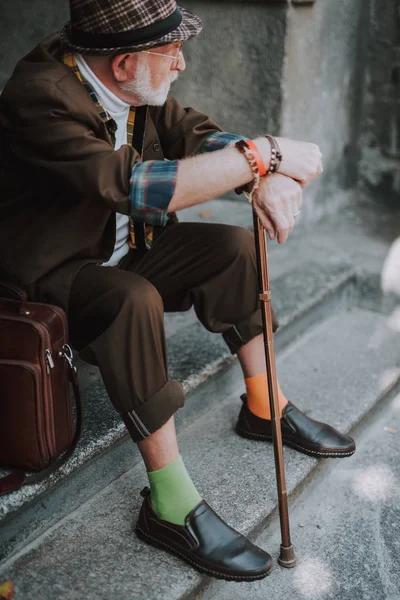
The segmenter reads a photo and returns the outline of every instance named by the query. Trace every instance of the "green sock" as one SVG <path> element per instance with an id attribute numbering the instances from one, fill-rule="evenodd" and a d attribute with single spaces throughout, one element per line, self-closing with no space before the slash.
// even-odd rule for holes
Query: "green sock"
<path id="1" fill-rule="evenodd" d="M 159 470 L 147 473 L 150 485 L 151 493 L 151 504 L 158 517 L 178 525 L 184 525 L 186 517 L 191 510 L 200 503 L 202 499 L 194 485 L 186 469 L 181 456 L 165 467 Z"/>

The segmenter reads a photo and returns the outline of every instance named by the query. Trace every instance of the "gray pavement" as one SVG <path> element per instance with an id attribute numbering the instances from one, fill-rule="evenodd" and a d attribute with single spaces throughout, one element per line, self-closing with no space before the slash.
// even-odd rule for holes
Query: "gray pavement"
<path id="1" fill-rule="evenodd" d="M 306 516 L 296 519 L 298 502 L 293 503 L 294 539 L 298 550 L 299 566 L 292 574 L 277 568 L 265 582 L 249 585 L 221 585 L 204 578 L 172 556 L 149 547 L 135 538 L 133 530 L 141 500 L 137 493 L 146 482 L 145 473 L 133 451 L 120 444 L 113 453 L 103 452 L 89 501 L 78 501 L 78 491 L 57 486 L 58 496 L 48 495 L 26 515 L 30 526 L 39 520 L 41 510 L 51 510 L 56 501 L 65 508 L 62 521 L 51 520 L 48 531 L 35 540 L 30 535 L 27 546 L 0 566 L 0 580 L 10 577 L 16 583 L 16 600 L 54 600 L 55 595 L 63 600 L 154 599 L 201 598 L 206 588 L 210 597 L 255 598 L 319 598 L 318 593 L 325 589 L 323 598 L 393 600 L 400 597 L 390 578 L 397 568 L 390 565 L 398 549 L 396 536 L 389 543 L 391 555 L 382 543 L 375 543 L 376 531 L 398 529 L 393 506 L 378 525 L 373 521 L 375 500 L 366 526 L 353 498 L 344 494 L 348 487 L 346 475 L 330 484 L 329 477 L 314 498 L 314 486 L 303 493 L 303 509 L 311 510 L 315 523 Z M 284 326 L 291 322 L 292 303 L 296 305 L 296 323 L 285 343 L 285 326 L 277 337 L 278 371 L 282 385 L 288 397 L 309 414 L 346 431 L 356 426 L 399 378 L 400 357 L 398 336 L 387 318 L 393 308 L 379 292 L 379 273 L 390 242 L 398 233 L 398 224 L 372 212 L 361 223 L 350 209 L 302 237 L 297 231 L 285 246 L 269 245 L 275 303 Z M 244 386 L 237 362 L 211 378 L 191 394 L 178 431 L 182 454 L 200 492 L 225 519 L 244 533 L 256 536 L 274 516 L 276 501 L 272 448 L 234 436 L 232 430 L 240 405 L 238 397 Z M 293 493 L 315 469 L 317 461 L 286 448 L 288 491 Z M 190 313 L 186 324 L 178 319 L 170 322 L 170 344 L 183 352 L 180 337 L 185 338 L 184 348 L 198 360 L 197 337 L 185 330 L 197 328 Z M 392 466 L 384 462 L 383 475 L 379 463 L 368 481 L 378 481 L 378 491 L 391 481 Z M 333 535 L 336 500 L 345 508 L 346 524 Z M 280 543 L 277 533 L 271 530 L 261 543 L 274 554 Z M 384 432 L 382 438 L 396 444 L 392 458 L 395 464 L 399 457 L 400 434 Z M 333 463 L 334 469 L 357 464 L 359 451 L 355 458 Z M 320 309 L 312 305 L 321 293 L 332 299 Z M 98 405 L 95 377 L 91 375 L 86 383 Z M 191 362 L 184 357 L 185 378 L 192 384 Z M 362 533 L 358 542 L 352 542 L 351 523 Z M 220 220 L 215 205 L 205 219 Z M 349 284 L 349 277 L 355 280 L 354 290 L 336 292 Z M 90 487 L 87 478 L 75 480 L 75 486 Z M 371 590 L 363 587 L 365 579 L 377 585 Z M 245 211 L 234 214 L 245 225 Z M 374 542 L 380 549 L 378 558 L 373 553 Z M 380 568 L 386 554 L 389 567 Z M 362 474 L 362 464 L 355 469 Z"/>
<path id="2" fill-rule="evenodd" d="M 211 582 L 175 557 L 141 543 L 134 534 L 134 527 L 141 501 L 138 492 L 147 483 L 143 466 L 139 464 L 120 477 L 0 567 L 0 578 L 13 580 L 17 591 L 16 600 L 54 600 L 55 595 L 64 600 L 107 600 L 112 597 L 121 600 L 175 600 L 204 588 Z M 398 337 L 387 325 L 385 316 L 359 309 L 337 314 L 316 326 L 279 356 L 277 363 L 283 388 L 292 400 L 312 416 L 327 421 L 346 432 L 368 413 L 387 388 L 398 380 Z M 275 480 L 271 445 L 238 438 L 232 430 L 240 407 L 239 394 L 244 388 L 238 363 L 216 378 L 211 378 L 198 392 L 197 402 L 201 405 L 206 395 L 214 398 L 215 406 L 179 433 L 180 448 L 186 464 L 200 492 L 224 519 L 244 533 L 252 535 L 258 534 L 276 506 Z M 314 544 L 328 529 L 325 512 L 329 513 L 319 491 L 316 498 L 306 503 L 310 511 L 323 511 L 315 523 L 308 515 L 294 521 L 299 557 L 318 558 L 322 573 L 327 562 Z M 288 490 L 291 494 L 316 467 L 318 461 L 287 448 L 285 452 Z M 335 499 L 348 490 L 348 484 L 338 479 L 329 492 L 331 511 L 334 516 Z M 279 573 L 279 569 L 256 591 L 273 599 L 281 598 L 276 588 L 270 595 L 268 585 Z M 390 489 L 392 478 L 387 465 L 377 461 L 377 473 Z M 359 511 L 351 511 L 351 502 L 346 498 L 340 502 L 347 507 L 348 518 L 361 528 Z M 278 539 L 268 537 L 261 545 L 274 551 L 279 547 Z M 237 598 L 247 598 L 250 594 L 242 585 L 232 588 L 230 594 L 241 594 Z M 340 546 L 342 553 L 347 547 L 340 538 L 329 542 L 332 547 Z M 382 437 L 393 443 L 400 438 L 385 432 Z M 334 581 L 334 568 L 328 563 L 330 580 Z M 368 538 L 363 547 L 368 555 L 371 543 Z M 339 466 L 355 464 L 350 460 L 341 460 Z M 306 554 L 301 545 L 302 534 L 306 539 Z M 360 491 L 364 480 L 357 469 Z M 285 572 L 286 584 L 294 576 Z M 316 537 L 309 541 L 310 532 L 316 530 Z M 339 535 L 345 539 L 346 527 Z M 362 556 L 362 549 L 357 546 L 357 553 Z M 295 573 L 303 573 L 301 566 Z"/>
<path id="3" fill-rule="evenodd" d="M 400 394 L 396 395 L 388 406 L 372 419 L 358 438 L 358 449 L 353 457 L 335 462 L 309 485 L 295 500 L 290 507 L 292 538 L 295 545 L 298 565 L 294 570 L 287 570 L 276 565 L 269 578 L 255 583 L 213 585 L 207 592 L 193 596 L 205 600 L 280 599 L 309 600 L 400 600 Z M 255 542 L 273 554 L 276 560 L 280 539 L 280 533 L 275 521 Z"/>

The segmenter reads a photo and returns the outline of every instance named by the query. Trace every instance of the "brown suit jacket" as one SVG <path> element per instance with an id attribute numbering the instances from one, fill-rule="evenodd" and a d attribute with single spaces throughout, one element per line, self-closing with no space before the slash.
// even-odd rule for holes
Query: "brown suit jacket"
<path id="1" fill-rule="evenodd" d="M 87 263 L 108 261 L 113 251 L 116 229 L 116 212 L 129 214 L 129 181 L 132 167 L 140 158 L 131 146 L 125 145 L 115 152 L 108 132 L 89 95 L 69 68 L 61 62 L 60 38 L 58 34 L 47 38 L 19 62 L 0 98 L 0 278 L 7 278 L 27 288 L 31 299 L 53 302 L 67 309 L 70 289 L 77 272 Z M 198 153 L 205 139 L 220 128 L 208 117 L 190 108 L 183 108 L 170 96 L 164 107 L 150 107 L 144 142 L 144 160 L 178 159 Z"/>

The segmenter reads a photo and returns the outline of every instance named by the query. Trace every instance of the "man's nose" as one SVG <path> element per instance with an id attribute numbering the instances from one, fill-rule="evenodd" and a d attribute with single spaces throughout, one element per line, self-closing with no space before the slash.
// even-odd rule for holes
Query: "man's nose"
<path id="1" fill-rule="evenodd" d="M 185 70 L 186 66 L 186 64 L 184 56 L 182 52 L 181 52 L 179 56 L 179 60 L 177 65 L 176 70 L 182 72 Z"/>

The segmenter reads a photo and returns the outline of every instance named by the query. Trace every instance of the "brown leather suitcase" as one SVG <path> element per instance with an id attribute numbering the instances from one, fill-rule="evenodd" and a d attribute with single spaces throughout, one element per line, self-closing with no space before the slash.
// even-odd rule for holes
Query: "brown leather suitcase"
<path id="1" fill-rule="evenodd" d="M 72 352 L 68 344 L 68 326 L 65 311 L 53 305 L 28 301 L 25 292 L 18 287 L 0 282 L 0 467 L 14 472 L 0 480 L 0 495 L 18 489 L 22 485 L 39 481 L 64 463 L 74 450 L 81 430 L 81 407 L 76 370 L 72 362 Z M 68 381 L 72 382 L 77 408 L 77 421 L 75 435 Z M 36 475 L 26 476 L 25 471 L 41 471 Z"/>

